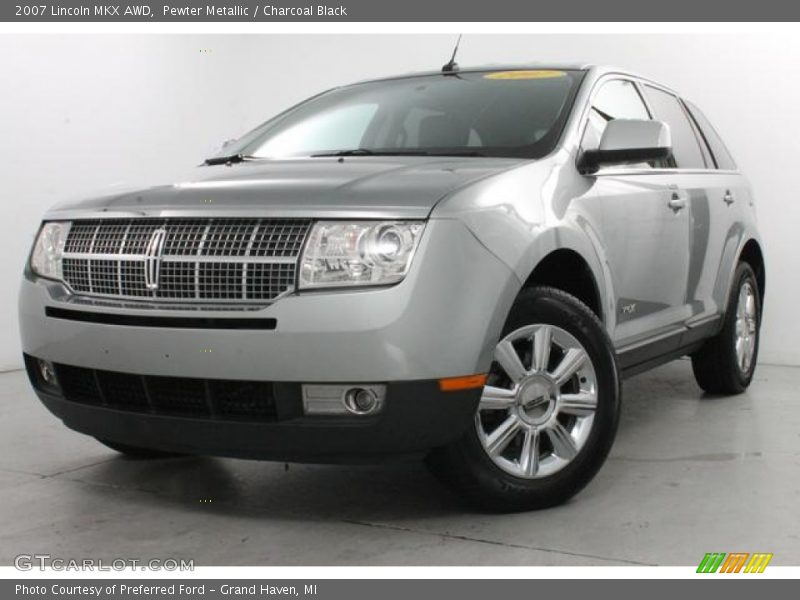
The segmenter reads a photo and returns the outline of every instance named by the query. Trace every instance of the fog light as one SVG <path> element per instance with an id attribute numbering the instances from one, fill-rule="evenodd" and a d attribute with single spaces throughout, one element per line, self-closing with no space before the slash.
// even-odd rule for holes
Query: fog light
<path id="1" fill-rule="evenodd" d="M 49 361 L 38 359 L 38 364 L 40 376 L 44 383 L 53 387 L 58 386 L 54 365 Z"/>
<path id="2" fill-rule="evenodd" d="M 378 405 L 378 400 L 376 395 L 373 391 L 363 388 L 353 388 L 348 390 L 345 396 L 345 405 L 350 412 L 357 414 L 367 414 L 375 411 Z"/>
<path id="3" fill-rule="evenodd" d="M 304 413 L 309 416 L 340 415 L 358 415 L 363 416 L 375 414 L 381 410 L 386 394 L 386 386 L 370 384 L 303 384 L 302 391 Z"/>

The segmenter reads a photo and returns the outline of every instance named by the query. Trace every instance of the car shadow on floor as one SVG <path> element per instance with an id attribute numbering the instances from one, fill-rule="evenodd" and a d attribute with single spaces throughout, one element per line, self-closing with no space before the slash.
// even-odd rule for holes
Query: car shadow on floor
<path id="1" fill-rule="evenodd" d="M 418 518 L 435 517 L 450 514 L 477 514 L 483 512 L 442 486 L 427 470 L 422 460 L 411 460 L 373 465 L 305 465 L 204 457 L 190 457 L 153 460 L 137 460 L 109 454 L 109 460 L 72 474 L 73 479 L 93 484 L 90 488 L 106 493 L 122 490 L 146 493 L 130 499 L 153 505 L 166 503 L 208 513 L 249 517 L 374 520 L 392 521 L 413 514 Z M 625 383 L 623 394 L 623 408 L 616 448 L 625 455 L 625 460 L 634 460 L 647 454 L 647 446 L 640 438 L 660 429 L 660 425 L 678 405 L 693 407 L 706 402 L 693 382 L 686 360 L 678 362 Z M 613 494 L 615 468 L 607 464 L 586 490 L 560 509 L 568 509 L 573 502 L 592 501 L 590 496 Z M 610 462 L 616 461 L 613 449 Z"/>
<path id="2" fill-rule="evenodd" d="M 105 494 L 110 489 L 136 491 L 138 499 L 152 505 L 168 503 L 207 513 L 235 515 L 241 517 L 296 518 L 361 518 L 390 519 L 411 513 L 421 517 L 476 510 L 437 482 L 427 470 L 421 459 L 375 465 L 326 465 L 280 464 L 267 462 L 205 457 L 172 458 L 146 461 L 115 457 L 90 469 L 85 473 L 75 474 L 75 479 L 94 484 L 91 488 Z"/>

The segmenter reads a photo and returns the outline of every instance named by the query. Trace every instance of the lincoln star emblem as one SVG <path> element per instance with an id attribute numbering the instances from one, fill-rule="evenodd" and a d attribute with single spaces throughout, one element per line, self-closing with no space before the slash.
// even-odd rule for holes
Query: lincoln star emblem
<path id="1" fill-rule="evenodd" d="M 157 290 L 159 285 L 159 279 L 160 265 L 164 249 L 166 234 L 165 228 L 159 228 L 152 233 L 146 248 L 145 255 L 145 268 L 144 272 L 145 278 L 145 285 L 148 290 Z"/>

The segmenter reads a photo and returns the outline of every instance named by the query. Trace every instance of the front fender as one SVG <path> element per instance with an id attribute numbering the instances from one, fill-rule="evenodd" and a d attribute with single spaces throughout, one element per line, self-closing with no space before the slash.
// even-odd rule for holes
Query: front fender
<path id="1" fill-rule="evenodd" d="M 566 166 L 569 155 L 563 151 L 545 160 L 528 163 L 504 173 L 489 178 L 454 194 L 434 209 L 436 218 L 451 218 L 461 220 L 485 247 L 516 274 L 519 284 L 515 296 L 538 264 L 551 253 L 557 250 L 570 250 L 582 257 L 590 269 L 599 293 L 604 324 L 612 332 L 615 324 L 613 280 L 610 275 L 603 245 L 581 205 L 591 201 L 591 180 L 580 176 Z"/>

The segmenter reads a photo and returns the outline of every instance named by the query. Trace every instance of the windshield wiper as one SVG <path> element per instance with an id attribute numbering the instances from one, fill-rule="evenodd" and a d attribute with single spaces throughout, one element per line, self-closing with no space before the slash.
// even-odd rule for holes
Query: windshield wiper
<path id="1" fill-rule="evenodd" d="M 365 148 L 357 148 L 310 155 L 313 157 L 332 157 L 355 156 L 429 156 L 446 157 L 450 156 L 455 157 L 482 157 L 487 155 L 478 151 L 471 151 L 433 152 L 422 150 L 372 150 Z"/>
<path id="2" fill-rule="evenodd" d="M 251 159 L 256 157 L 239 154 L 234 154 L 225 156 L 213 157 L 205 159 L 203 164 L 209 166 L 227 164 L 232 164 L 244 162 L 246 160 Z"/>
<path id="3" fill-rule="evenodd" d="M 461 152 L 455 151 L 454 152 L 432 153 L 425 153 L 429 156 L 446 157 L 483 157 L 487 156 L 487 155 L 478 151 L 465 151 Z"/>
<path id="4" fill-rule="evenodd" d="M 342 150 L 333 152 L 316 154 L 310 155 L 313 157 L 340 156 L 348 156 L 371 155 L 376 154 L 371 150 L 364 148 L 357 148 L 355 149 Z"/>
<path id="5" fill-rule="evenodd" d="M 424 156 L 429 154 L 423 151 L 384 150 L 372 150 L 365 148 L 357 148 L 355 149 L 350 149 L 310 155 L 313 157 L 333 157 L 356 156 Z"/>

